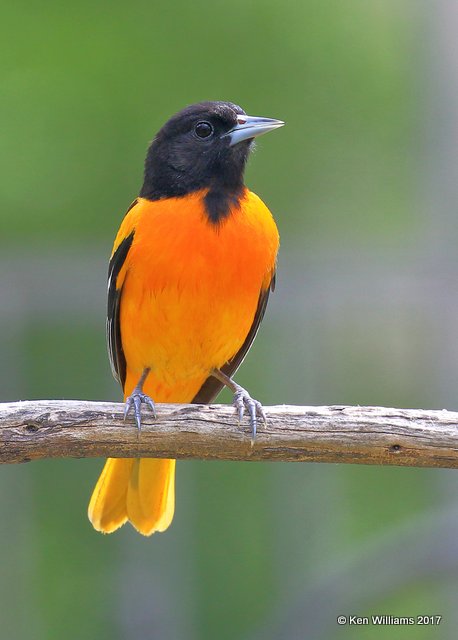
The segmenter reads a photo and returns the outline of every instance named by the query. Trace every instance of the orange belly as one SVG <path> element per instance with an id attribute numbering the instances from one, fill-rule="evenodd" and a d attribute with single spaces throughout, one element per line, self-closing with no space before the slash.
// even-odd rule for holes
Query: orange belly
<path id="1" fill-rule="evenodd" d="M 219 225 L 211 224 L 205 216 L 201 191 L 183 199 L 171 199 L 152 202 L 141 199 L 133 211 L 135 231 L 134 241 L 126 260 L 120 317 L 122 342 L 127 366 L 125 394 L 129 395 L 146 367 L 152 370 L 143 389 L 157 401 L 190 402 L 214 367 L 220 367 L 238 352 L 252 325 L 260 293 L 268 287 L 273 273 L 278 245 L 278 233 L 271 214 L 259 198 L 247 190 L 239 208 L 235 208 Z"/>

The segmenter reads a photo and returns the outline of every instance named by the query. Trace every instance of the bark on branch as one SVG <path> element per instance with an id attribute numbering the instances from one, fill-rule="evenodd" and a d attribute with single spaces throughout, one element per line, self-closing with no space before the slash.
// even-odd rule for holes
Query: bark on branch
<path id="1" fill-rule="evenodd" d="M 123 422 L 123 404 L 99 402 L 41 400 L 0 404 L 0 462 L 15 463 L 45 458 L 82 457 L 164 457 L 206 459 L 331 462 L 453 468 L 458 466 L 458 413 L 444 410 L 414 410 L 374 407 L 331 406 L 327 407 L 277 406 L 265 407 L 268 423 L 260 428 L 255 443 L 251 446 L 248 419 L 239 426 L 232 407 L 225 405 L 157 405 L 157 420 L 144 408 L 142 432 L 138 433 L 132 418 Z"/>

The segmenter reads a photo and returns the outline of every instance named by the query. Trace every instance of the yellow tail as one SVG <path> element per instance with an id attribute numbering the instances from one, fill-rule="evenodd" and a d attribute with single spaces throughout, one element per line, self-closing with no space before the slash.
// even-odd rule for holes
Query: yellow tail
<path id="1" fill-rule="evenodd" d="M 146 458 L 138 459 L 119 459 L 109 458 L 106 462 L 92 495 L 88 510 L 88 517 L 95 529 L 104 533 L 111 533 L 128 521 L 143 535 L 148 536 L 157 531 L 161 532 L 166 530 L 173 519 L 175 496 L 175 460 Z"/>

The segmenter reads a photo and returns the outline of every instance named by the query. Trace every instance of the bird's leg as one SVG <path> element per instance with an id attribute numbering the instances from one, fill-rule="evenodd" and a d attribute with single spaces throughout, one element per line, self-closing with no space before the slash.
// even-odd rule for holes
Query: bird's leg
<path id="1" fill-rule="evenodd" d="M 234 394 L 234 398 L 233 403 L 238 415 L 239 423 L 242 419 L 246 408 L 247 409 L 249 416 L 252 433 L 251 441 L 254 442 L 256 435 L 258 418 L 261 418 L 265 425 L 266 422 L 266 416 L 263 408 L 260 402 L 252 398 L 248 392 L 220 370 L 215 368 L 211 373 L 216 378 L 232 391 Z"/>
<path id="2" fill-rule="evenodd" d="M 151 369 L 145 368 L 137 384 L 132 392 L 132 394 L 127 397 L 125 402 L 124 417 L 125 420 L 129 413 L 133 407 L 136 421 L 139 433 L 141 429 L 141 403 L 146 404 L 151 410 L 156 419 L 156 414 L 154 401 L 147 395 L 143 393 L 143 385 Z"/>

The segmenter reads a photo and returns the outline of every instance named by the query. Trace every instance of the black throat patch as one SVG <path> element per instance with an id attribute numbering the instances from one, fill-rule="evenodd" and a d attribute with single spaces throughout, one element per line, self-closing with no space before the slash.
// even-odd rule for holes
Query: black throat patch
<path id="1" fill-rule="evenodd" d="M 217 225 L 225 219 L 230 213 L 232 209 L 240 207 L 240 201 L 244 191 L 243 185 L 235 189 L 226 189 L 220 186 L 210 189 L 204 198 L 204 204 L 206 213 L 210 222 L 213 224 Z"/>

